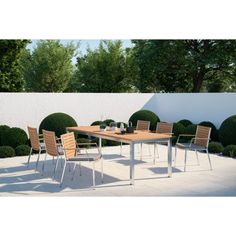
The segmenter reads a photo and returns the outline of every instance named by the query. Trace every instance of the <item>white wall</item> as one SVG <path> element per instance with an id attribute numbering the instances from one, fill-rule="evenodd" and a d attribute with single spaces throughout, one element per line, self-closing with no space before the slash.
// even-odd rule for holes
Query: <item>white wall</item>
<path id="1" fill-rule="evenodd" d="M 219 127 L 223 120 L 229 116 L 236 114 L 236 93 L 224 93 L 172 94 L 154 94 L 150 93 L 144 94 L 120 93 L 122 94 L 90 93 L 0 93 L 0 125 L 5 124 L 22 128 L 26 130 L 27 125 L 38 127 L 43 118 L 52 113 L 57 112 L 63 112 L 69 114 L 77 121 L 78 125 L 90 125 L 93 121 L 98 120 L 103 116 L 103 119 L 110 118 L 120 121 L 127 121 L 134 112 L 140 109 L 149 109 L 156 113 L 162 121 L 174 122 L 184 118 L 188 119 L 196 123 L 205 120 L 209 120 Z"/>

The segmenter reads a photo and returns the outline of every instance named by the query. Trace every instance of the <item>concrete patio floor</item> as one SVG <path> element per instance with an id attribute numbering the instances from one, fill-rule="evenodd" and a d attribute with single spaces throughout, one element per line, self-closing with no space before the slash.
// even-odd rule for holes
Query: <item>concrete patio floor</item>
<path id="1" fill-rule="evenodd" d="M 104 184 L 101 183 L 100 172 L 100 163 L 96 163 L 96 183 L 97 185 L 95 189 L 91 189 L 92 179 L 92 167 L 91 163 L 84 163 L 82 167 L 82 176 L 79 176 L 79 171 L 77 170 L 73 181 L 71 181 L 71 173 L 66 169 L 64 185 L 60 188 L 59 181 L 62 170 L 59 166 L 56 177 L 56 181 L 51 179 L 53 170 L 52 157 L 46 162 L 46 173 L 42 176 L 41 166 L 42 168 L 43 153 L 39 164 L 38 171 L 34 171 L 37 155 L 32 156 L 31 162 L 28 169 L 26 164 L 28 156 L 0 159 L 0 196 L 236 196 L 236 160 L 231 158 L 223 157 L 211 154 L 213 171 L 210 171 L 207 155 L 203 153 L 199 154 L 200 165 L 197 165 L 195 153 L 191 151 L 188 153 L 187 166 L 186 172 L 183 171 L 184 155 L 183 150 L 178 150 L 177 166 L 173 168 L 173 173 L 172 178 L 167 178 L 167 147 L 159 144 L 159 153 L 160 157 L 154 166 L 151 155 L 149 157 L 148 147 L 144 144 L 143 153 L 143 159 L 141 162 L 139 153 L 136 148 L 135 175 L 135 186 L 130 185 L 129 176 L 129 145 L 123 146 L 123 156 L 120 156 L 120 146 L 103 148 L 104 164 Z"/>

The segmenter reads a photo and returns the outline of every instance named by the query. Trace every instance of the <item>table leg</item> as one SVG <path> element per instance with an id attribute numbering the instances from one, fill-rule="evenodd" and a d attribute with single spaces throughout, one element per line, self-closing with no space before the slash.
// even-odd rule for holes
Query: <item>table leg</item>
<path id="1" fill-rule="evenodd" d="M 99 153 L 101 156 L 102 153 L 102 149 L 101 151 L 102 147 L 102 139 L 103 138 L 99 137 Z"/>
<path id="2" fill-rule="evenodd" d="M 168 141 L 168 177 L 171 177 L 172 175 L 172 143 L 170 138 Z"/>
<path id="3" fill-rule="evenodd" d="M 130 146 L 130 184 L 133 185 L 134 185 L 134 143 L 131 143 Z"/>

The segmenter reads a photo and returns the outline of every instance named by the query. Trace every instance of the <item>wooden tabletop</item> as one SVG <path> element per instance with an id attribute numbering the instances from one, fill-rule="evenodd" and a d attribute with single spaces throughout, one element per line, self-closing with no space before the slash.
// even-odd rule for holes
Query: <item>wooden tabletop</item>
<path id="1" fill-rule="evenodd" d="M 116 139 L 118 141 L 127 142 L 144 141 L 151 140 L 155 140 L 168 139 L 172 137 L 172 135 L 168 134 L 162 134 L 140 131 L 134 131 L 134 133 L 130 134 L 119 134 L 119 129 L 116 131 L 100 131 L 100 130 L 99 126 L 80 126 L 76 127 L 67 127 L 67 130 L 70 131 L 75 131 L 83 133 L 89 135 L 97 137 L 108 138 Z"/>

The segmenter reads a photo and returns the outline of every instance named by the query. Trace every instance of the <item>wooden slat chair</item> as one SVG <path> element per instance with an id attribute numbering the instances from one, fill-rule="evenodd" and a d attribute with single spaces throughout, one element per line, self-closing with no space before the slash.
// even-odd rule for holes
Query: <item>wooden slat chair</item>
<path id="1" fill-rule="evenodd" d="M 80 163 L 83 162 L 92 162 L 93 164 L 93 187 L 95 187 L 95 162 L 100 160 L 101 162 L 101 178 L 103 183 L 103 163 L 102 154 L 100 153 L 96 143 L 76 143 L 74 132 L 71 132 L 61 135 L 61 139 L 65 156 L 65 162 L 61 178 L 60 185 L 61 187 L 62 185 L 65 171 L 66 167 L 67 164 L 70 163 L 74 164 L 72 180 L 74 179 L 75 169 L 77 164 L 79 164 L 80 170 L 80 176 L 81 174 L 81 168 Z M 98 153 L 88 153 L 86 148 L 86 153 L 83 153 L 79 151 L 81 150 L 77 148 L 77 145 L 85 146 L 89 146 L 94 145 L 98 151 Z"/>
<path id="2" fill-rule="evenodd" d="M 43 136 L 45 143 L 46 152 L 44 162 L 43 161 L 42 173 L 44 173 L 45 168 L 45 164 L 47 156 L 48 155 L 52 156 L 54 161 L 54 157 L 58 158 L 57 159 L 56 162 L 54 169 L 53 179 L 54 177 L 55 179 L 55 175 L 59 160 L 59 157 L 61 157 L 61 160 L 64 154 L 61 143 L 60 144 L 60 139 L 57 138 L 55 134 L 55 132 L 51 131 L 43 130 Z"/>
<path id="3" fill-rule="evenodd" d="M 45 144 L 43 140 L 43 135 L 37 133 L 37 129 L 32 127 L 29 127 L 28 125 L 27 130 L 28 128 L 29 137 L 31 145 L 30 153 L 28 158 L 27 167 L 29 167 L 29 165 L 31 157 L 33 150 L 38 152 L 38 156 L 36 164 L 36 166 L 35 171 L 37 168 L 41 152 L 45 150 Z"/>
<path id="4" fill-rule="evenodd" d="M 150 132 L 150 121 L 139 120 L 137 121 L 136 130 L 147 132 Z M 142 160 L 142 154 L 143 156 L 142 148 L 143 150 L 143 145 L 141 142 L 140 147 L 141 145 L 141 151 L 140 160 Z"/>
<path id="5" fill-rule="evenodd" d="M 211 171 L 212 170 L 212 166 L 209 153 L 208 150 L 208 146 L 210 138 L 211 128 L 209 127 L 202 126 L 198 125 L 197 128 L 196 133 L 195 135 L 181 134 L 179 135 L 175 148 L 175 164 L 176 166 L 177 148 L 185 149 L 185 158 L 184 171 L 186 171 L 187 152 L 188 150 L 192 150 L 195 151 L 196 157 L 199 165 L 198 153 L 196 152 L 201 151 L 206 151 L 208 158 L 210 166 Z M 191 136 L 195 138 L 192 138 L 190 143 L 181 143 L 180 140 L 181 137 L 191 137 Z"/>
<path id="6" fill-rule="evenodd" d="M 156 133 L 164 134 L 168 134 L 172 135 L 173 133 L 172 134 L 173 128 L 173 123 L 159 122 L 158 122 L 156 126 Z M 159 143 L 167 143 L 164 141 L 165 142 L 161 141 L 157 141 L 159 142 L 151 143 L 147 143 L 150 144 L 154 144 L 154 153 L 153 162 L 155 165 L 156 157 L 156 153 L 158 158 L 159 158 L 158 146 L 156 145 Z"/>

